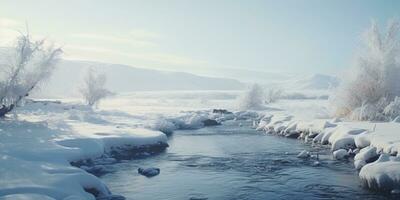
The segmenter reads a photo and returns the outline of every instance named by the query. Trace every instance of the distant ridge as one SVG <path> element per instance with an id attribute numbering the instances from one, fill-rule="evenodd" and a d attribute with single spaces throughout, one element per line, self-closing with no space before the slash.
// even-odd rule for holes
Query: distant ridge
<path id="1" fill-rule="evenodd" d="M 239 90 L 245 88 L 245 84 L 234 79 L 226 78 L 216 78 L 196 75 L 184 72 L 173 72 L 140 68 L 132 67 L 127 65 L 113 64 L 109 64 L 87 61 L 78 61 L 62 60 L 58 65 L 56 70 L 52 77 L 46 85 L 41 93 L 44 95 L 55 96 L 76 96 L 78 93 L 78 89 L 87 70 L 90 67 L 107 75 L 107 87 L 116 92 L 152 91 L 175 90 Z"/>

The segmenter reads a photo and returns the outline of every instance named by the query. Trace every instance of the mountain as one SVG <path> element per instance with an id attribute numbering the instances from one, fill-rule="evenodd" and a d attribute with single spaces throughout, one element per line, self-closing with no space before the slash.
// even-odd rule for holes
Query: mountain
<path id="1" fill-rule="evenodd" d="M 323 74 L 315 74 L 313 75 L 305 78 L 296 82 L 295 85 L 297 85 L 301 88 L 298 89 L 307 89 L 324 90 L 337 87 L 339 84 L 339 80 L 337 77 L 329 75 Z"/>
<path id="2" fill-rule="evenodd" d="M 172 90 L 236 90 L 245 88 L 245 84 L 233 79 L 223 78 L 217 78 L 202 76 L 181 72 L 174 72 L 146 69 L 117 64 L 109 64 L 86 61 L 77 61 L 63 60 L 58 64 L 57 69 L 50 80 L 44 86 L 41 93 L 51 96 L 74 96 L 78 94 L 78 89 L 80 86 L 88 68 L 91 67 L 96 71 L 107 74 L 107 82 L 106 86 L 111 90 L 118 93 L 126 92 L 143 91 Z"/>
<path id="3" fill-rule="evenodd" d="M 339 85 L 340 81 L 336 76 L 323 74 L 314 74 L 312 75 L 294 75 L 280 81 L 268 84 L 265 84 L 265 87 L 269 88 L 274 87 L 282 89 L 286 91 L 297 91 L 312 90 L 317 91 L 328 90 L 336 87 Z"/>

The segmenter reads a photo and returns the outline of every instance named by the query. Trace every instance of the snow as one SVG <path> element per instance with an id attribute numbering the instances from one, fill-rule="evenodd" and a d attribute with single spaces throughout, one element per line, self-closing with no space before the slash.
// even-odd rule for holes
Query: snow
<path id="1" fill-rule="evenodd" d="M 368 146 L 362 149 L 361 149 L 359 153 L 355 155 L 354 159 L 354 163 L 355 167 L 358 171 L 360 169 L 365 165 L 366 165 L 368 161 L 369 161 L 379 155 L 377 154 L 376 150 L 378 149 L 375 147 Z"/>
<path id="2" fill-rule="evenodd" d="M 195 129 L 204 127 L 204 120 L 214 120 L 222 124 L 229 120 L 245 120 L 253 123 L 258 131 L 289 137 L 302 139 L 316 143 L 330 145 L 334 158 L 341 159 L 354 155 L 354 164 L 356 169 L 360 170 L 360 178 L 371 188 L 377 187 L 376 180 L 387 179 L 385 184 L 380 184 L 379 188 L 397 189 L 400 174 L 397 153 L 400 149 L 400 142 L 398 135 L 400 123 L 394 122 L 377 123 L 349 121 L 345 119 L 330 118 L 325 115 L 326 100 L 284 100 L 269 104 L 267 109 L 256 111 L 235 111 L 235 98 L 230 97 L 231 91 L 226 94 L 214 91 L 197 94 L 190 92 L 180 92 L 181 97 L 175 99 L 167 93 L 158 94 L 147 92 L 120 95 L 106 100 L 100 105 L 100 109 L 93 110 L 73 100 L 28 102 L 17 110 L 19 116 L 0 121 L 0 198 L 15 199 L 96 199 L 83 189 L 95 188 L 103 197 L 113 195 L 97 177 L 87 172 L 104 173 L 112 169 L 109 165 L 118 161 L 112 154 L 116 151 L 123 151 L 149 145 L 167 144 L 167 135 L 179 129 Z M 95 165 L 78 165 L 70 166 L 72 162 L 78 162 L 90 158 Z M 211 108 L 226 109 L 234 113 L 214 113 Z M 304 151 L 297 156 L 301 158 L 309 158 L 311 153 Z M 372 162 L 378 157 L 383 155 L 390 158 Z M 207 101 L 197 101 L 203 95 L 207 96 Z M 142 155 L 149 156 L 150 152 L 142 152 Z"/>
<path id="3" fill-rule="evenodd" d="M 400 132 L 400 123 L 394 122 L 382 122 L 378 123 L 365 121 L 361 122 L 357 121 L 350 121 L 336 118 L 330 119 L 328 118 L 318 119 L 306 117 L 304 113 L 299 115 L 289 111 L 282 111 L 270 112 L 265 115 L 271 120 L 260 120 L 257 130 L 284 136 L 297 135 L 294 133 L 300 133 L 299 138 L 303 139 L 307 142 L 312 138 L 312 143 L 319 143 L 325 145 L 330 145 L 334 159 L 342 160 L 354 155 L 354 167 L 360 171 L 359 175 L 364 184 L 369 188 L 382 190 L 395 191 L 399 189 L 400 185 L 400 158 L 398 153 L 400 149 L 399 130 Z M 297 157 L 302 158 L 307 158 L 310 154 L 306 151 L 302 151 Z M 286 106 L 286 108 L 293 108 L 290 106 Z M 313 115 L 306 111 L 305 111 L 309 115 Z"/>
<path id="4" fill-rule="evenodd" d="M 304 150 L 298 154 L 297 157 L 300 158 L 306 158 L 310 157 L 310 153 L 308 151 Z"/>
<path id="5" fill-rule="evenodd" d="M 153 130 L 158 130 L 168 135 L 172 134 L 174 130 L 178 129 L 177 128 L 175 124 L 170 121 L 160 118 L 154 121 L 150 124 L 149 123 L 148 127 Z"/>
<path id="6" fill-rule="evenodd" d="M 379 159 L 372 163 L 365 165 L 361 170 L 359 175 L 362 181 L 369 187 L 375 189 L 389 190 L 390 191 L 396 189 L 400 189 L 400 157 L 391 156 L 387 154 L 381 154 Z"/>
<path id="7" fill-rule="evenodd" d="M 348 151 L 344 149 L 340 149 L 333 152 L 333 157 L 338 160 L 342 160 L 347 158 L 349 155 Z"/>
<path id="8" fill-rule="evenodd" d="M 117 125 L 114 121 L 108 120 L 106 116 L 85 107 L 73 104 L 62 104 L 51 102 L 28 102 L 26 106 L 19 109 L 18 119 L 9 118 L 0 121 L 0 170 L 1 174 L 0 185 L 0 198 L 17 199 L 96 199 L 93 195 L 85 191 L 85 189 L 93 189 L 99 193 L 97 197 L 104 197 L 112 195 L 105 185 L 98 178 L 82 169 L 71 166 L 71 162 L 87 159 L 94 159 L 110 153 L 116 147 L 126 148 L 131 147 L 137 148 L 142 146 L 166 144 L 167 140 L 166 135 L 158 131 L 154 131 L 124 124 Z M 110 157 L 107 161 L 111 161 Z"/>
<path id="9" fill-rule="evenodd" d="M 178 129 L 195 129 L 205 127 L 204 120 L 214 120 L 219 123 L 236 118 L 247 120 L 259 117 L 257 112 L 248 111 L 233 113 L 214 113 L 211 108 L 221 108 L 232 110 L 226 102 L 235 102 L 236 92 L 204 91 L 198 93 L 192 92 L 175 92 L 171 94 L 166 92 L 160 94 L 148 92 L 119 95 L 101 102 L 100 109 L 93 109 L 74 99 L 25 101 L 25 106 L 17 108 L 14 115 L 0 121 L 0 199 L 106 199 L 112 197 L 116 199 L 124 198 L 114 194 L 95 176 L 113 170 L 112 164 L 119 161 L 119 157 L 122 153 L 121 159 L 125 159 L 124 152 L 139 151 L 136 155 L 143 156 L 151 156 L 152 152 L 151 146 L 165 148 L 167 144 L 167 137 L 164 133 L 170 133 Z M 197 101 L 202 96 L 210 97 L 205 101 Z M 98 193 L 96 197 L 87 191 Z"/>
<path id="10" fill-rule="evenodd" d="M 364 129 L 354 128 L 353 128 L 346 126 L 339 126 L 332 134 L 329 138 L 329 143 L 333 144 L 332 145 L 332 150 L 334 151 L 340 149 L 353 149 L 355 146 L 354 137 L 359 134 L 365 131 Z"/>
<path id="11" fill-rule="evenodd" d="M 376 130 L 368 136 L 368 138 L 371 144 L 369 145 L 376 147 L 378 152 L 386 153 L 391 154 L 397 154 L 400 150 L 400 143 L 399 136 L 400 124 L 398 123 L 384 123 L 380 124 L 376 124 Z"/>

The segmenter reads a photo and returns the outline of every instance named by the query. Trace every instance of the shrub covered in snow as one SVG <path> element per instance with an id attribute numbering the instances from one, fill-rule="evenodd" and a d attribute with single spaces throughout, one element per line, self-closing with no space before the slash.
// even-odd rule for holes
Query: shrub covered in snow
<path id="1" fill-rule="evenodd" d="M 355 120 L 370 120 L 368 121 L 375 120 L 385 120 L 385 116 L 382 114 L 383 110 L 382 107 L 378 107 L 377 105 L 373 104 L 366 104 L 354 109 L 351 113 L 349 117 L 350 119 Z"/>
<path id="2" fill-rule="evenodd" d="M 106 75 L 104 74 L 99 73 L 95 72 L 92 68 L 89 68 L 86 76 L 84 80 L 84 84 L 80 91 L 88 105 L 91 106 L 98 104 L 100 100 L 105 98 L 113 94 L 113 93 L 106 89 L 105 87 L 106 79 Z"/>
<path id="3" fill-rule="evenodd" d="M 45 40 L 32 41 L 32 40 L 29 34 L 21 34 L 17 39 L 15 46 L 13 46 L 10 53 L 6 53 L 9 57 L 7 62 L 0 64 L 0 102 L 1 106 L 0 111 L 0 116 L 3 116 L 9 112 L 45 80 L 50 77 L 55 68 L 57 62 L 62 51 L 60 48 L 56 48 L 52 45 L 47 45 Z"/>
<path id="4" fill-rule="evenodd" d="M 396 97 L 393 101 L 386 106 L 383 111 L 384 115 L 390 118 L 390 119 L 394 119 L 399 116 L 400 116 L 400 98 L 398 97 Z"/>
<path id="5" fill-rule="evenodd" d="M 364 36 L 365 48 L 361 51 L 356 63 L 355 71 L 341 83 L 332 99 L 335 115 L 340 116 L 348 116 L 360 120 L 380 120 L 385 119 L 384 114 L 392 115 L 391 111 L 384 112 L 385 108 L 390 102 L 394 101 L 396 96 L 400 96 L 400 65 L 400 61 L 398 57 L 400 54 L 400 43 L 399 34 L 400 26 L 397 21 L 393 21 L 388 24 L 386 33 L 382 35 L 376 23 L 372 23 L 371 27 L 367 30 Z M 389 110 L 396 107 L 394 102 L 387 110 Z"/>
<path id="6" fill-rule="evenodd" d="M 262 107 L 265 97 L 264 90 L 261 86 L 257 84 L 253 84 L 245 93 L 241 98 L 239 104 L 239 106 L 240 108 L 245 110 L 250 109 L 258 109 L 261 107 Z"/>

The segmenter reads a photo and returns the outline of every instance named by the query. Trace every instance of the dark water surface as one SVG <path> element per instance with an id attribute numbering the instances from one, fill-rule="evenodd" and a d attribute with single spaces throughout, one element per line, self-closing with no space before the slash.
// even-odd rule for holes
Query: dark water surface
<path id="1" fill-rule="evenodd" d="M 315 148 L 298 140 L 266 135 L 251 129 L 247 125 L 240 127 L 237 122 L 229 122 L 221 126 L 205 128 L 199 130 L 177 131 L 169 140 L 170 147 L 165 152 L 158 155 L 146 158 L 133 160 L 113 165 L 114 172 L 105 175 L 101 178 L 109 187 L 113 193 L 120 194 L 128 199 L 147 200 L 162 200 L 175 199 L 179 200 L 220 199 L 388 199 L 381 194 L 376 194 L 363 188 L 360 184 L 357 173 L 350 162 L 333 161 L 327 147 Z M 320 166 L 314 166 L 314 159 L 304 160 L 295 156 L 304 149 L 319 153 Z M 139 175 L 136 170 L 140 167 L 157 167 L 161 169 L 160 175 L 150 178 Z"/>

